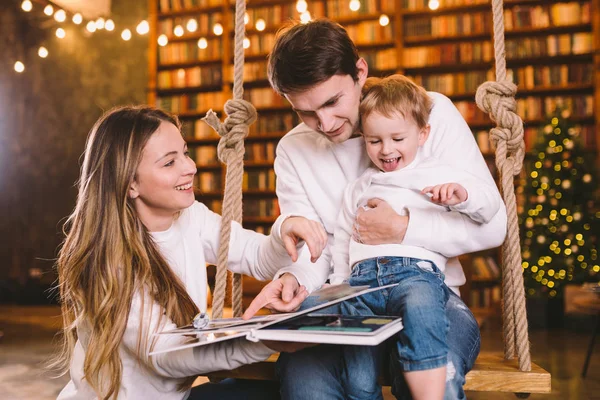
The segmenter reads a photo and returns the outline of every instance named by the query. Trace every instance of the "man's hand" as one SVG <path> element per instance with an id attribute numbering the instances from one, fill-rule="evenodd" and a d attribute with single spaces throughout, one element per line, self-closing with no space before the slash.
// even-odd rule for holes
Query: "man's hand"
<path id="1" fill-rule="evenodd" d="M 377 198 L 373 198 L 368 201 L 366 210 L 362 207 L 358 209 L 353 230 L 353 239 L 360 243 L 372 245 L 383 244 L 400 244 L 404 239 L 409 220 L 409 216 L 399 216 L 386 201 Z"/>
<path id="2" fill-rule="evenodd" d="M 327 234 L 321 223 L 307 219 L 303 217 L 289 217 L 281 224 L 281 234 L 286 250 L 294 262 L 298 260 L 298 255 L 296 247 L 300 240 L 304 240 L 308 246 L 311 256 L 311 262 L 316 262 L 327 244 Z"/>
<path id="3" fill-rule="evenodd" d="M 308 296 L 308 292 L 304 286 L 300 286 L 295 276 L 290 274 L 284 274 L 278 279 L 271 282 L 265 286 L 252 302 L 242 316 L 243 319 L 249 319 L 263 307 L 280 312 L 288 312 L 295 311 Z"/>
<path id="4" fill-rule="evenodd" d="M 425 187 L 422 191 L 423 194 L 431 193 L 431 201 L 435 203 L 450 206 L 456 205 L 467 200 L 468 196 L 467 190 L 461 185 L 457 183 L 447 183 L 438 185 Z"/>

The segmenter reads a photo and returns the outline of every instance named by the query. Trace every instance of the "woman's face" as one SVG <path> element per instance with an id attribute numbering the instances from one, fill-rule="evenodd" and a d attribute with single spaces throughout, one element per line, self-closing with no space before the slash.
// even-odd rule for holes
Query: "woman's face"
<path id="1" fill-rule="evenodd" d="M 172 222 L 174 214 L 192 205 L 195 199 L 193 185 L 196 168 L 194 161 L 190 159 L 187 146 L 179 131 L 172 123 L 162 122 L 156 132 L 151 136 L 143 150 L 141 161 L 137 169 L 135 178 L 131 185 L 129 194 L 134 200 L 134 205 L 142 221 L 150 231 L 158 231 L 168 229 Z"/>

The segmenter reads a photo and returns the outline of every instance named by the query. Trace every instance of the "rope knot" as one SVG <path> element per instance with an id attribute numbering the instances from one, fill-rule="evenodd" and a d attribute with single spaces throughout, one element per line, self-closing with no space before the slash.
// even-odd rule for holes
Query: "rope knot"
<path id="1" fill-rule="evenodd" d="M 476 93 L 476 103 L 481 110 L 488 113 L 490 117 L 498 126 L 491 129 L 490 134 L 490 139 L 496 148 L 496 164 L 501 168 L 508 159 L 512 165 L 512 173 L 516 175 L 521 171 L 522 167 L 525 149 L 523 139 L 524 133 L 522 119 L 516 114 L 517 104 L 514 97 L 517 89 L 515 84 L 507 79 L 500 82 L 488 81 L 479 86 Z"/>
<path id="2" fill-rule="evenodd" d="M 227 116 L 223 124 L 219 119 L 214 111 L 209 110 L 203 120 L 217 132 L 221 137 L 217 149 L 217 153 L 220 160 L 226 164 L 233 160 L 233 156 L 241 153 L 242 157 L 244 150 L 243 143 L 249 132 L 249 125 L 256 121 L 257 115 L 255 107 L 250 103 L 244 100 L 238 99 L 226 101 L 224 109 Z"/>

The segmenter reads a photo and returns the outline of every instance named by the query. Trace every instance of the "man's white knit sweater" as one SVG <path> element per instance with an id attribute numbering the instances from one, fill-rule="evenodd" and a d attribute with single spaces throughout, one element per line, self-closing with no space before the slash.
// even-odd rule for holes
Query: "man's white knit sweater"
<path id="1" fill-rule="evenodd" d="M 274 165 L 277 178 L 277 194 L 281 212 L 299 215 L 322 222 L 329 235 L 329 248 L 333 243 L 333 237 L 345 187 L 360 176 L 370 165 L 362 136 L 335 145 L 322 135 L 301 123 L 279 141 Z M 446 267 L 446 284 L 458 294 L 458 287 L 465 283 L 465 277 L 457 257 L 463 254 L 500 246 L 506 234 L 506 211 L 504 207 L 500 209 L 488 224 L 479 224 L 459 212 L 433 211 L 416 210 L 411 213 L 403 244 L 424 247 L 450 257 Z M 434 104 L 429 121 L 431 128 L 429 137 L 422 150 L 424 157 L 433 157 L 456 168 L 469 172 L 491 185 L 495 184 L 471 131 L 459 112 L 449 99 L 442 94 L 429 92 Z M 281 269 L 278 275 L 289 271 L 310 291 L 317 289 L 327 280 L 331 272 L 330 257 L 322 257 L 315 263 L 310 263 L 308 252 L 304 251 L 297 262 L 292 266 Z"/>
<path id="2" fill-rule="evenodd" d="M 386 201 L 400 215 L 409 215 L 416 210 L 433 212 L 454 210 L 468 216 L 477 223 L 488 223 L 498 211 L 501 204 L 496 187 L 472 175 L 431 158 L 423 159 L 420 150 L 413 161 L 402 169 L 390 172 L 384 172 L 370 166 L 356 181 L 347 186 L 334 235 L 333 260 L 333 273 L 330 277 L 331 284 L 339 284 L 350 276 L 352 266 L 356 263 L 367 259 L 385 256 L 407 257 L 431 261 L 444 273 L 448 258 L 443 254 L 430 250 L 426 247 L 402 244 L 391 244 L 369 245 L 359 243 L 352 239 L 352 232 L 357 209 L 366 205 L 369 199 L 378 198 Z M 454 206 L 446 207 L 432 202 L 428 196 L 421 193 L 423 188 L 447 183 L 459 183 L 465 188 L 468 194 L 467 200 Z M 462 219 L 456 219 L 457 224 L 462 224 Z M 437 232 L 431 232 L 433 237 Z M 456 231 L 460 231 L 459 225 Z"/>

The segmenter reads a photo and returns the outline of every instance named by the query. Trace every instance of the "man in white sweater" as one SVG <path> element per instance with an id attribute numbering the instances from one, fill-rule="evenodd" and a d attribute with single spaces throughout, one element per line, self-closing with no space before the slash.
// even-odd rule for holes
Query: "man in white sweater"
<path id="1" fill-rule="evenodd" d="M 368 74 L 368 66 L 343 28 L 328 21 L 321 20 L 293 26 L 279 35 L 269 59 L 269 79 L 274 89 L 286 97 L 303 122 L 279 141 L 275 163 L 279 204 L 282 212 L 297 214 L 322 222 L 329 236 L 331 246 L 345 186 L 360 176 L 370 165 L 363 140 L 358 133 L 361 90 Z M 355 229 L 364 244 L 401 243 L 407 245 L 422 245 L 450 258 L 445 271 L 445 284 L 457 294 L 459 286 L 465 283 L 465 277 L 457 257 L 462 254 L 500 246 L 504 239 L 506 228 L 506 213 L 502 207 L 488 224 L 478 224 L 459 212 L 413 210 L 409 215 L 398 215 L 387 203 L 377 199 L 370 199 L 367 205 L 372 209 L 358 212 Z M 381 398 L 381 393 L 367 394 L 346 379 L 344 366 L 340 364 L 341 346 L 324 348 L 319 346 L 289 355 L 282 355 L 279 365 L 282 378 L 282 395 L 286 398 L 322 399 L 348 398 L 358 392 L 357 398 Z M 494 186 L 494 182 L 470 130 L 461 115 L 448 98 L 438 93 L 428 93 L 434 104 L 429 120 L 431 133 L 421 152 L 426 157 L 432 156 L 476 176 Z M 462 385 L 479 352 L 480 339 L 478 326 L 473 316 L 457 295 L 451 295 L 445 309 L 449 321 L 448 342 L 448 373 L 446 381 L 446 399 L 464 398 Z M 292 266 L 281 270 L 276 284 L 280 285 L 283 301 L 302 284 L 311 292 L 325 283 L 332 271 L 327 256 L 313 264 L 303 257 Z M 400 373 L 394 376 L 393 391 L 400 398 L 409 394 Z M 271 300 L 259 295 L 247 315 Z"/>

